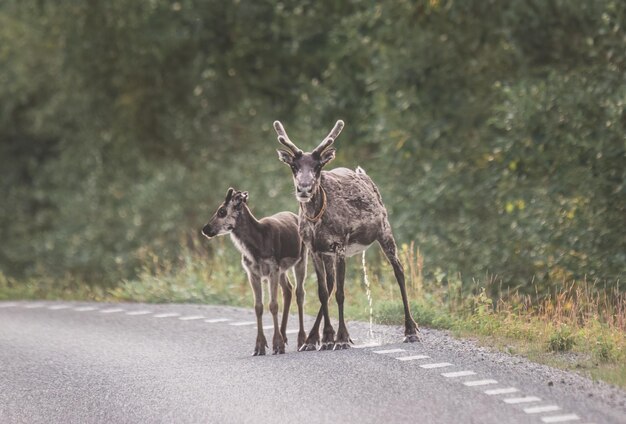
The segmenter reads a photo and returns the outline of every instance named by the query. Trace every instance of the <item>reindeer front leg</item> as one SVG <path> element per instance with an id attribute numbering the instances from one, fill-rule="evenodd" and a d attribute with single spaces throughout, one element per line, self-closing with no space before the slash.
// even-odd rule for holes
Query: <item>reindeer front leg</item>
<path id="1" fill-rule="evenodd" d="M 285 343 L 282 334 L 281 335 L 278 319 L 278 304 L 277 300 L 279 275 L 277 273 L 273 273 L 270 277 L 269 286 L 270 284 L 270 311 L 272 315 L 274 328 L 273 345 L 273 354 L 278 354 L 276 353 L 285 354 Z"/>
<path id="2" fill-rule="evenodd" d="M 324 319 L 324 341 L 322 345 L 322 349 L 332 349 L 334 342 L 334 330 L 331 323 L 328 310 L 329 289 L 326 278 L 328 274 L 326 271 L 324 261 L 321 254 L 313 253 L 312 255 L 318 283 L 318 293 L 321 305 L 317 318 L 304 345 L 298 351 L 306 351 L 317 350 L 316 345 L 320 343 L 319 332 L 319 328 L 322 316 Z M 331 343 L 329 347 L 327 341 Z"/>
<path id="3" fill-rule="evenodd" d="M 265 349 L 267 346 L 267 342 L 263 332 L 262 316 L 263 312 L 263 297 L 261 281 L 260 277 L 248 271 L 249 282 L 253 291 L 255 304 L 255 309 L 257 321 L 257 338 L 253 356 L 265 355 Z"/>
<path id="4" fill-rule="evenodd" d="M 344 321 L 344 299 L 345 263 L 345 256 L 337 256 L 336 263 L 336 300 L 338 305 L 339 323 L 335 344 L 333 350 L 346 349 L 350 347 L 351 340 Z"/>
<path id="5" fill-rule="evenodd" d="M 335 260 L 333 256 L 322 255 L 324 265 L 326 280 L 326 285 L 328 294 L 329 301 L 336 283 Z M 322 341 L 320 350 L 333 350 L 335 342 L 335 331 L 329 318 L 328 307 L 328 301 L 327 303 L 326 315 L 324 317 L 324 327 Z"/>
<path id="6" fill-rule="evenodd" d="M 296 297 L 298 308 L 299 328 L 297 345 L 298 351 L 305 344 L 306 338 L 306 333 L 304 329 L 304 297 L 305 299 L 304 280 L 306 275 L 307 257 L 306 251 L 305 251 L 302 258 L 294 268 L 295 278 L 296 276 Z"/>
<path id="7" fill-rule="evenodd" d="M 285 344 L 287 344 L 288 339 L 286 334 L 288 319 L 289 312 L 293 293 L 293 287 L 286 273 L 282 273 L 279 281 L 281 286 L 283 297 L 283 308 L 281 325 L 280 330 Z"/>

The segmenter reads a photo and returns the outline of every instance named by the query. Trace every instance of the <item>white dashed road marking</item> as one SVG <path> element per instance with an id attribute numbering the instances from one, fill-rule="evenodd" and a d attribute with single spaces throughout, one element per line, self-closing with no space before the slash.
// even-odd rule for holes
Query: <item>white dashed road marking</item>
<path id="1" fill-rule="evenodd" d="M 371 347 L 376 347 L 381 345 L 381 343 L 377 342 L 370 342 L 360 345 L 356 345 L 352 347 L 358 349 L 359 349 Z"/>
<path id="2" fill-rule="evenodd" d="M 48 309 L 52 310 L 56 310 L 67 309 L 71 307 L 68 305 L 52 305 L 47 307 L 49 308 Z"/>
<path id="3" fill-rule="evenodd" d="M 179 318 L 179 320 L 186 321 L 203 319 L 206 317 L 199 315 L 194 315 L 192 316 L 184 316 Z"/>
<path id="4" fill-rule="evenodd" d="M 412 356 L 407 356 L 394 358 L 401 361 L 407 361 L 425 359 L 429 359 L 430 357 L 426 355 L 416 355 Z"/>
<path id="5" fill-rule="evenodd" d="M 234 326 L 244 326 L 253 325 L 257 323 L 253 321 L 245 321 L 243 322 L 239 322 L 229 323 L 229 325 Z"/>
<path id="6" fill-rule="evenodd" d="M 389 349 L 385 350 L 371 351 L 374 353 L 380 354 L 397 353 L 406 351 L 403 349 L 397 348 L 395 349 Z"/>
<path id="7" fill-rule="evenodd" d="M 62 304 L 48 306 L 44 303 L 21 304 L 24 308 L 31 309 L 46 307 L 51 310 L 72 309 L 79 312 L 98 311 L 104 314 L 124 312 L 123 308 L 112 308 L 99 310 L 98 306 L 84 306 L 74 307 Z M 233 320 L 229 318 L 219 318 L 205 319 L 205 316 L 199 315 L 182 316 L 178 313 L 171 312 L 154 315 L 155 318 L 162 318 L 177 317 L 182 321 L 203 320 L 207 323 L 221 323 Z M 575 414 L 565 414 L 541 417 L 542 423 L 558 423 L 581 420 L 579 416 Z M 558 405 L 538 405 L 522 409 L 527 414 L 537 414 L 562 410 Z M 522 404 L 542 401 L 538 396 L 524 396 L 501 399 L 508 404 Z M 488 395 L 494 395 L 507 394 L 519 392 L 517 388 L 510 387 L 506 388 L 499 388 L 483 391 Z M 447 378 L 453 378 L 477 375 L 475 371 L 467 370 L 457 371 L 440 374 Z M 464 385 L 470 387 L 497 384 L 497 380 L 491 379 L 464 381 Z M 447 362 L 420 364 L 420 368 L 429 369 L 445 368 L 454 365 Z M 417 360 L 430 359 L 429 355 L 411 355 L 394 358 L 402 362 Z M 377 354 L 389 354 L 405 352 L 407 350 L 400 348 L 371 351 Z M 125 312 L 128 316 L 135 316 L 153 314 L 148 309 Z M 372 341 L 352 347 L 356 348 L 363 348 L 380 346 L 381 342 Z M 247 326 L 256 324 L 256 321 L 239 321 L 228 323 L 232 326 Z M 0 303 L 0 308 L 7 308 L 21 306 L 14 302 Z M 297 334 L 300 329 L 287 329 L 286 334 Z M 262 329 L 269 330 L 273 329 L 274 325 L 265 325 Z"/>
<path id="8" fill-rule="evenodd" d="M 567 414 L 565 415 L 549 416 L 543 417 L 541 418 L 542 422 L 547 423 L 557 423 L 571 421 L 580 420 L 580 417 L 575 414 Z"/>
<path id="9" fill-rule="evenodd" d="M 477 380 L 464 382 L 463 384 L 467 386 L 480 386 L 487 385 L 495 384 L 499 383 L 495 380 L 491 379 L 486 379 L 484 380 Z"/>
<path id="10" fill-rule="evenodd" d="M 209 323 L 218 323 L 230 321 L 230 319 L 226 318 L 216 318 L 214 319 L 210 319 L 204 320 L 204 322 Z"/>
<path id="11" fill-rule="evenodd" d="M 477 374 L 473 371 L 468 370 L 466 371 L 460 371 L 454 372 L 442 373 L 441 375 L 447 378 L 454 378 L 475 375 Z"/>
<path id="12" fill-rule="evenodd" d="M 516 388 L 510 387 L 509 388 L 505 388 L 486 390 L 484 393 L 488 395 L 494 395 L 505 394 L 514 393 L 520 391 Z"/>
<path id="13" fill-rule="evenodd" d="M 539 406 L 524 408 L 523 411 L 528 414 L 532 414 L 539 413 L 556 411 L 561 409 L 559 406 L 555 405 L 545 405 L 543 406 Z"/>
<path id="14" fill-rule="evenodd" d="M 178 313 L 164 313 L 160 314 L 154 315 L 155 318 L 163 318 L 176 317 L 181 315 Z"/>
<path id="15" fill-rule="evenodd" d="M 442 368 L 444 367 L 453 366 L 453 364 L 445 362 L 441 363 L 436 363 L 424 364 L 420 365 L 421 368 L 428 369 Z"/>
<path id="16" fill-rule="evenodd" d="M 534 402 L 541 401 L 541 399 L 537 397 L 533 396 L 528 396 L 524 397 L 512 398 L 507 398 L 503 399 L 504 402 L 508 404 L 516 404 Z"/>

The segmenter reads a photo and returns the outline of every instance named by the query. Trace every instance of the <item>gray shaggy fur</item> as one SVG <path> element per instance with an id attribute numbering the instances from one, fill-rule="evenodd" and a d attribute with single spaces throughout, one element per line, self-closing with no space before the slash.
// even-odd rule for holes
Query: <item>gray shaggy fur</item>
<path id="1" fill-rule="evenodd" d="M 321 171 L 322 167 L 334 159 L 335 149 L 331 147 L 343 127 L 343 121 L 338 121 L 327 137 L 310 153 L 303 152 L 289 139 L 281 123 L 277 121 L 273 123 L 278 135 L 279 142 L 290 150 L 278 150 L 279 159 L 291 167 L 297 199 L 300 203 L 299 232 L 303 241 L 311 251 L 318 280 L 318 289 L 321 305 L 316 321 L 302 350 L 314 350 L 319 342 L 319 322 L 324 318 L 324 327 L 321 349 L 341 349 L 349 347 L 350 340 L 343 315 L 345 264 L 346 258 L 362 252 L 374 242 L 378 242 L 393 268 L 395 277 L 398 283 L 403 303 L 405 316 L 405 342 L 418 341 L 418 328 L 410 312 L 405 284 L 404 272 L 397 256 L 397 248 L 379 190 L 362 168 L 358 167 L 355 171 L 345 168 L 338 168 L 328 171 Z M 328 313 L 328 298 L 334 287 L 335 281 L 337 287 L 336 296 L 339 312 L 339 325 L 336 337 Z"/>

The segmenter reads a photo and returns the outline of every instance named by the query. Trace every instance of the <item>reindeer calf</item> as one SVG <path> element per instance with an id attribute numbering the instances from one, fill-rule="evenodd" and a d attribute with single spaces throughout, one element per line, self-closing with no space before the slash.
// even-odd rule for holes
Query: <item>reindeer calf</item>
<path id="1" fill-rule="evenodd" d="M 304 279 L 306 272 L 307 251 L 298 234 L 298 217 L 290 212 L 282 212 L 257 220 L 247 206 L 248 193 L 229 188 L 225 199 L 202 230 L 202 234 L 210 239 L 218 235 L 230 234 L 233 242 L 242 255 L 242 264 L 247 273 L 250 284 L 253 290 L 258 331 L 254 355 L 264 355 L 267 344 L 262 325 L 263 304 L 262 281 L 269 281 L 270 305 L 274 325 L 273 354 L 284 354 L 287 341 L 286 329 L 292 294 L 292 286 L 287 276 L 287 271 L 293 267 L 297 283 L 296 294 L 299 318 L 298 349 L 304 344 L 306 337 L 303 325 Z M 282 289 L 284 306 L 281 325 L 279 329 L 277 314 L 278 310 L 277 295 L 279 283 Z"/>

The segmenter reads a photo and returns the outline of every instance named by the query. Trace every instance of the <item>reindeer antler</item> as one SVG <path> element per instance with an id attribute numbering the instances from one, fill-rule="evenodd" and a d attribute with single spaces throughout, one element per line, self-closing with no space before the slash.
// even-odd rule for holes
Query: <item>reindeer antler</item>
<path id="1" fill-rule="evenodd" d="M 224 203 L 224 204 L 228 204 L 230 201 L 235 190 L 234 188 L 230 187 L 227 192 L 226 197 Z"/>
<path id="2" fill-rule="evenodd" d="M 327 138 L 332 138 L 333 140 L 337 138 L 341 132 L 344 126 L 344 121 L 342 120 L 338 120 L 335 125 L 331 131 L 328 135 Z"/>
<path id="3" fill-rule="evenodd" d="M 342 120 L 338 120 L 333 128 L 328 135 L 312 153 L 321 154 L 325 150 L 332 145 L 341 132 L 344 126 L 344 122 Z"/>
<path id="4" fill-rule="evenodd" d="M 283 145 L 289 149 L 294 155 L 299 156 L 303 154 L 302 150 L 297 147 L 288 137 L 284 128 L 280 121 L 275 121 L 273 125 L 275 130 L 278 135 L 278 141 Z"/>

